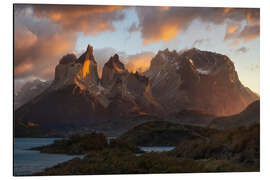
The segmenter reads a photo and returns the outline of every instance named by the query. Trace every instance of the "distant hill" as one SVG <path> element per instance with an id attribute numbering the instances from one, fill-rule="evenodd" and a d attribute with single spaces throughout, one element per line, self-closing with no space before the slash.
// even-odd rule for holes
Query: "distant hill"
<path id="1" fill-rule="evenodd" d="M 259 123 L 260 121 L 260 101 L 258 100 L 249 105 L 245 110 L 238 114 L 232 116 L 222 117 L 217 118 L 211 121 L 211 122 L 209 125 L 210 128 L 223 129 L 227 129 L 242 126 L 249 126 L 250 124 Z"/>
<path id="2" fill-rule="evenodd" d="M 189 140 L 199 138 L 208 138 L 212 133 L 216 133 L 218 131 L 201 127 L 177 124 L 164 121 L 154 121 L 152 122 L 147 122 L 136 127 L 130 130 L 126 133 L 121 136 L 120 135 L 120 139 L 125 141 L 130 142 L 139 146 L 173 146 L 177 145 L 180 141 L 185 140 Z"/>

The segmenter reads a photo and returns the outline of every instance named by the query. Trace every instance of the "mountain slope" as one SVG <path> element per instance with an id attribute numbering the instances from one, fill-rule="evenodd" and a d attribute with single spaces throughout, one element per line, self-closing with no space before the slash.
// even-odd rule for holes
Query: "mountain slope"
<path id="1" fill-rule="evenodd" d="M 44 82 L 38 79 L 35 79 L 35 80 L 28 82 L 22 86 L 22 88 L 15 94 L 14 101 L 14 108 L 16 109 L 18 108 L 29 101 L 37 96 L 47 89 L 50 86 L 51 82 L 47 81 Z"/>
<path id="2" fill-rule="evenodd" d="M 213 119 L 209 125 L 210 128 L 221 129 L 227 129 L 235 127 L 244 126 L 249 126 L 250 124 L 259 123 L 260 121 L 260 101 L 258 100 L 249 105 L 245 110 L 238 114 L 232 116 L 215 118 L 214 121 Z"/>
<path id="3" fill-rule="evenodd" d="M 50 87 L 45 91 L 17 110 L 15 112 L 15 121 L 19 124 L 26 124 L 30 122 L 38 125 L 43 128 L 56 128 L 58 129 L 88 127 L 95 127 L 108 124 L 112 124 L 114 120 L 118 121 L 122 117 L 135 117 L 139 115 L 145 115 L 149 114 L 154 115 L 162 112 L 161 106 L 153 99 L 149 90 L 149 86 L 148 79 L 138 74 L 130 74 L 119 60 L 119 56 L 114 54 L 105 65 L 103 76 L 99 80 L 97 73 L 97 64 L 94 59 L 93 54 L 93 48 L 88 45 L 86 52 L 79 58 L 71 54 L 64 56 L 56 67 L 55 74 L 55 78 Z"/>
<path id="4" fill-rule="evenodd" d="M 190 140 L 200 138 L 205 138 L 207 139 L 211 134 L 216 133 L 216 130 L 204 128 L 196 126 L 182 125 L 164 121 L 153 121 L 151 122 L 147 122 L 135 127 L 127 132 L 120 136 L 120 139 L 124 141 L 130 142 L 137 145 L 138 146 L 174 146 L 183 140 Z"/>
<path id="5" fill-rule="evenodd" d="M 179 53 L 167 49 L 163 51 L 159 51 L 157 55 L 152 59 L 150 69 L 143 74 L 150 79 L 152 94 L 161 104 L 165 104 L 166 111 L 171 113 L 180 111 L 184 109 L 192 109 L 201 111 L 219 116 L 223 116 L 235 114 L 240 112 L 248 106 L 251 103 L 259 98 L 258 96 L 246 87 L 243 86 L 239 80 L 232 61 L 226 56 L 219 54 L 205 51 L 201 51 L 195 48 Z"/>
<path id="6" fill-rule="evenodd" d="M 237 113 L 241 111 L 249 104 L 259 98 L 257 95 L 242 85 L 239 80 L 233 64 L 229 58 L 219 54 L 191 49 L 180 54 L 175 51 L 170 52 L 169 50 L 159 51 L 157 55 L 152 59 L 150 69 L 143 74 L 133 73 L 128 72 L 117 54 L 113 55 L 104 66 L 101 80 L 98 76 L 97 69 L 97 63 L 93 55 L 93 47 L 89 45 L 84 53 L 78 58 L 72 54 L 68 54 L 61 59 L 55 69 L 55 76 L 54 80 L 46 90 L 19 108 L 15 112 L 15 125 L 33 123 L 37 125 L 41 128 L 52 129 L 79 129 L 86 128 L 104 130 L 115 130 L 123 132 L 145 121 L 138 118 L 144 116 L 159 119 L 176 123 L 206 126 L 214 117 L 228 115 Z"/>

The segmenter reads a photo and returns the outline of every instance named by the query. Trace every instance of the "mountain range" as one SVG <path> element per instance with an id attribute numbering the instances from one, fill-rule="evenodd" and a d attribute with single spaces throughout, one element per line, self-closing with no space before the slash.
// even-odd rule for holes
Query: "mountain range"
<path id="1" fill-rule="evenodd" d="M 40 94 L 46 89 L 50 86 L 51 82 L 49 81 L 42 81 L 38 79 L 34 79 L 36 80 L 29 81 L 24 84 L 14 95 L 14 108 L 16 109 L 25 104 L 29 101 L 34 98 Z"/>
<path id="2" fill-rule="evenodd" d="M 74 54 L 68 54 L 62 57 L 55 69 L 55 77 L 52 83 L 47 86 L 44 91 L 33 97 L 15 110 L 15 134 L 21 134 L 22 129 L 36 127 L 43 129 L 73 129 L 88 128 L 103 131 L 125 131 L 143 122 L 155 119 L 173 119 L 173 121 L 189 123 L 193 122 L 201 125 L 209 123 L 211 119 L 222 116 L 228 116 L 239 113 L 245 109 L 251 103 L 259 99 L 259 96 L 248 88 L 242 85 L 239 79 L 233 63 L 227 56 L 207 51 L 203 51 L 193 48 L 182 52 L 170 51 L 167 49 L 158 52 L 151 62 L 150 68 L 146 71 L 142 73 L 133 73 L 128 71 L 120 60 L 117 54 L 113 55 L 104 65 L 101 78 L 98 76 L 97 63 L 93 54 L 93 47 L 89 45 L 86 50 L 78 59 Z M 185 118 L 187 114 L 190 118 Z"/>

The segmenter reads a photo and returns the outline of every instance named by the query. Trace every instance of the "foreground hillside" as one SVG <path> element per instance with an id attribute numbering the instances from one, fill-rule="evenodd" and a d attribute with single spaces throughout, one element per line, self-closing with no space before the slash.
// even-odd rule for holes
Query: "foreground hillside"
<path id="1" fill-rule="evenodd" d="M 250 106 L 240 114 L 225 118 L 230 122 L 238 116 L 235 126 L 230 125 L 223 128 L 218 127 L 218 129 L 180 124 L 163 121 L 155 121 L 147 122 L 135 127 L 116 139 L 113 140 L 108 144 L 104 135 L 95 133 L 88 135 L 73 136 L 66 140 L 61 140 L 49 145 L 33 149 L 38 150 L 43 153 L 83 154 L 85 154 L 84 159 L 76 158 L 67 162 L 62 163 L 33 175 L 62 175 L 105 174 L 167 173 L 200 172 L 251 172 L 260 170 L 260 126 L 259 121 L 255 120 L 259 117 L 259 111 L 254 108 L 259 102 L 250 105 Z M 166 152 L 152 152 L 148 153 L 140 150 L 139 146 L 176 146 L 173 150 Z M 245 122 L 246 117 L 242 114 L 254 114 Z"/>
<path id="2" fill-rule="evenodd" d="M 202 138 L 189 139 L 180 141 L 174 150 L 167 152 L 163 152 L 157 153 L 153 152 L 149 153 L 141 153 L 137 151 L 134 145 L 127 144 L 123 141 L 116 142 L 111 145 L 104 145 L 100 146 L 100 143 L 96 143 L 98 148 L 90 146 L 86 142 L 80 145 L 80 147 L 89 147 L 85 157 L 82 159 L 76 158 L 47 169 L 43 172 L 34 174 L 35 175 L 80 175 L 103 174 L 121 174 L 154 173 L 165 173 L 204 172 L 242 172 L 259 171 L 259 154 L 260 150 L 259 145 L 259 124 L 255 124 L 247 128 L 245 127 L 234 129 L 227 132 L 213 133 L 208 139 Z"/>
<path id="3" fill-rule="evenodd" d="M 130 142 L 139 146 L 173 146 L 177 145 L 180 141 L 187 140 L 187 141 L 196 139 L 207 138 L 213 134 L 218 132 L 217 131 L 213 129 L 209 129 L 197 126 L 184 125 L 171 123 L 164 121 L 155 121 L 153 122 L 148 122 L 140 125 L 134 128 L 121 136 L 120 135 L 120 139 L 125 141 Z"/>

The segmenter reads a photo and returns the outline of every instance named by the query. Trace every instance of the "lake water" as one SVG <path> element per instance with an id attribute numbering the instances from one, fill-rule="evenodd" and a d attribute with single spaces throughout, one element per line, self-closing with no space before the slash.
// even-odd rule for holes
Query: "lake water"
<path id="1" fill-rule="evenodd" d="M 152 147 L 144 146 L 140 146 L 140 148 L 142 151 L 149 152 L 153 151 L 154 152 L 160 152 L 169 151 L 175 148 L 174 146 L 150 146 Z"/>
<path id="2" fill-rule="evenodd" d="M 34 147 L 36 147 L 50 144 L 54 142 L 54 140 L 58 140 L 60 138 L 15 138 L 14 141 L 14 175 L 30 175 L 30 174 L 43 171 L 46 168 L 51 167 L 59 163 L 61 163 L 77 157 L 83 158 L 83 155 L 72 155 L 56 154 L 52 154 L 40 153 L 39 151 L 27 150 Z M 146 152 L 150 152 L 152 151 L 157 152 L 168 151 L 173 149 L 174 147 L 173 146 L 169 146 L 163 147 L 157 146 L 149 147 L 141 146 L 140 149 Z"/>
<path id="3" fill-rule="evenodd" d="M 59 139 L 57 138 L 15 138 L 14 141 L 14 175 L 27 175 L 44 170 L 46 168 L 51 167 L 57 164 L 62 162 L 67 161 L 76 157 L 84 157 L 82 156 L 64 155 L 39 153 L 39 151 L 26 150 L 28 149 L 53 143 L 53 141 Z"/>

